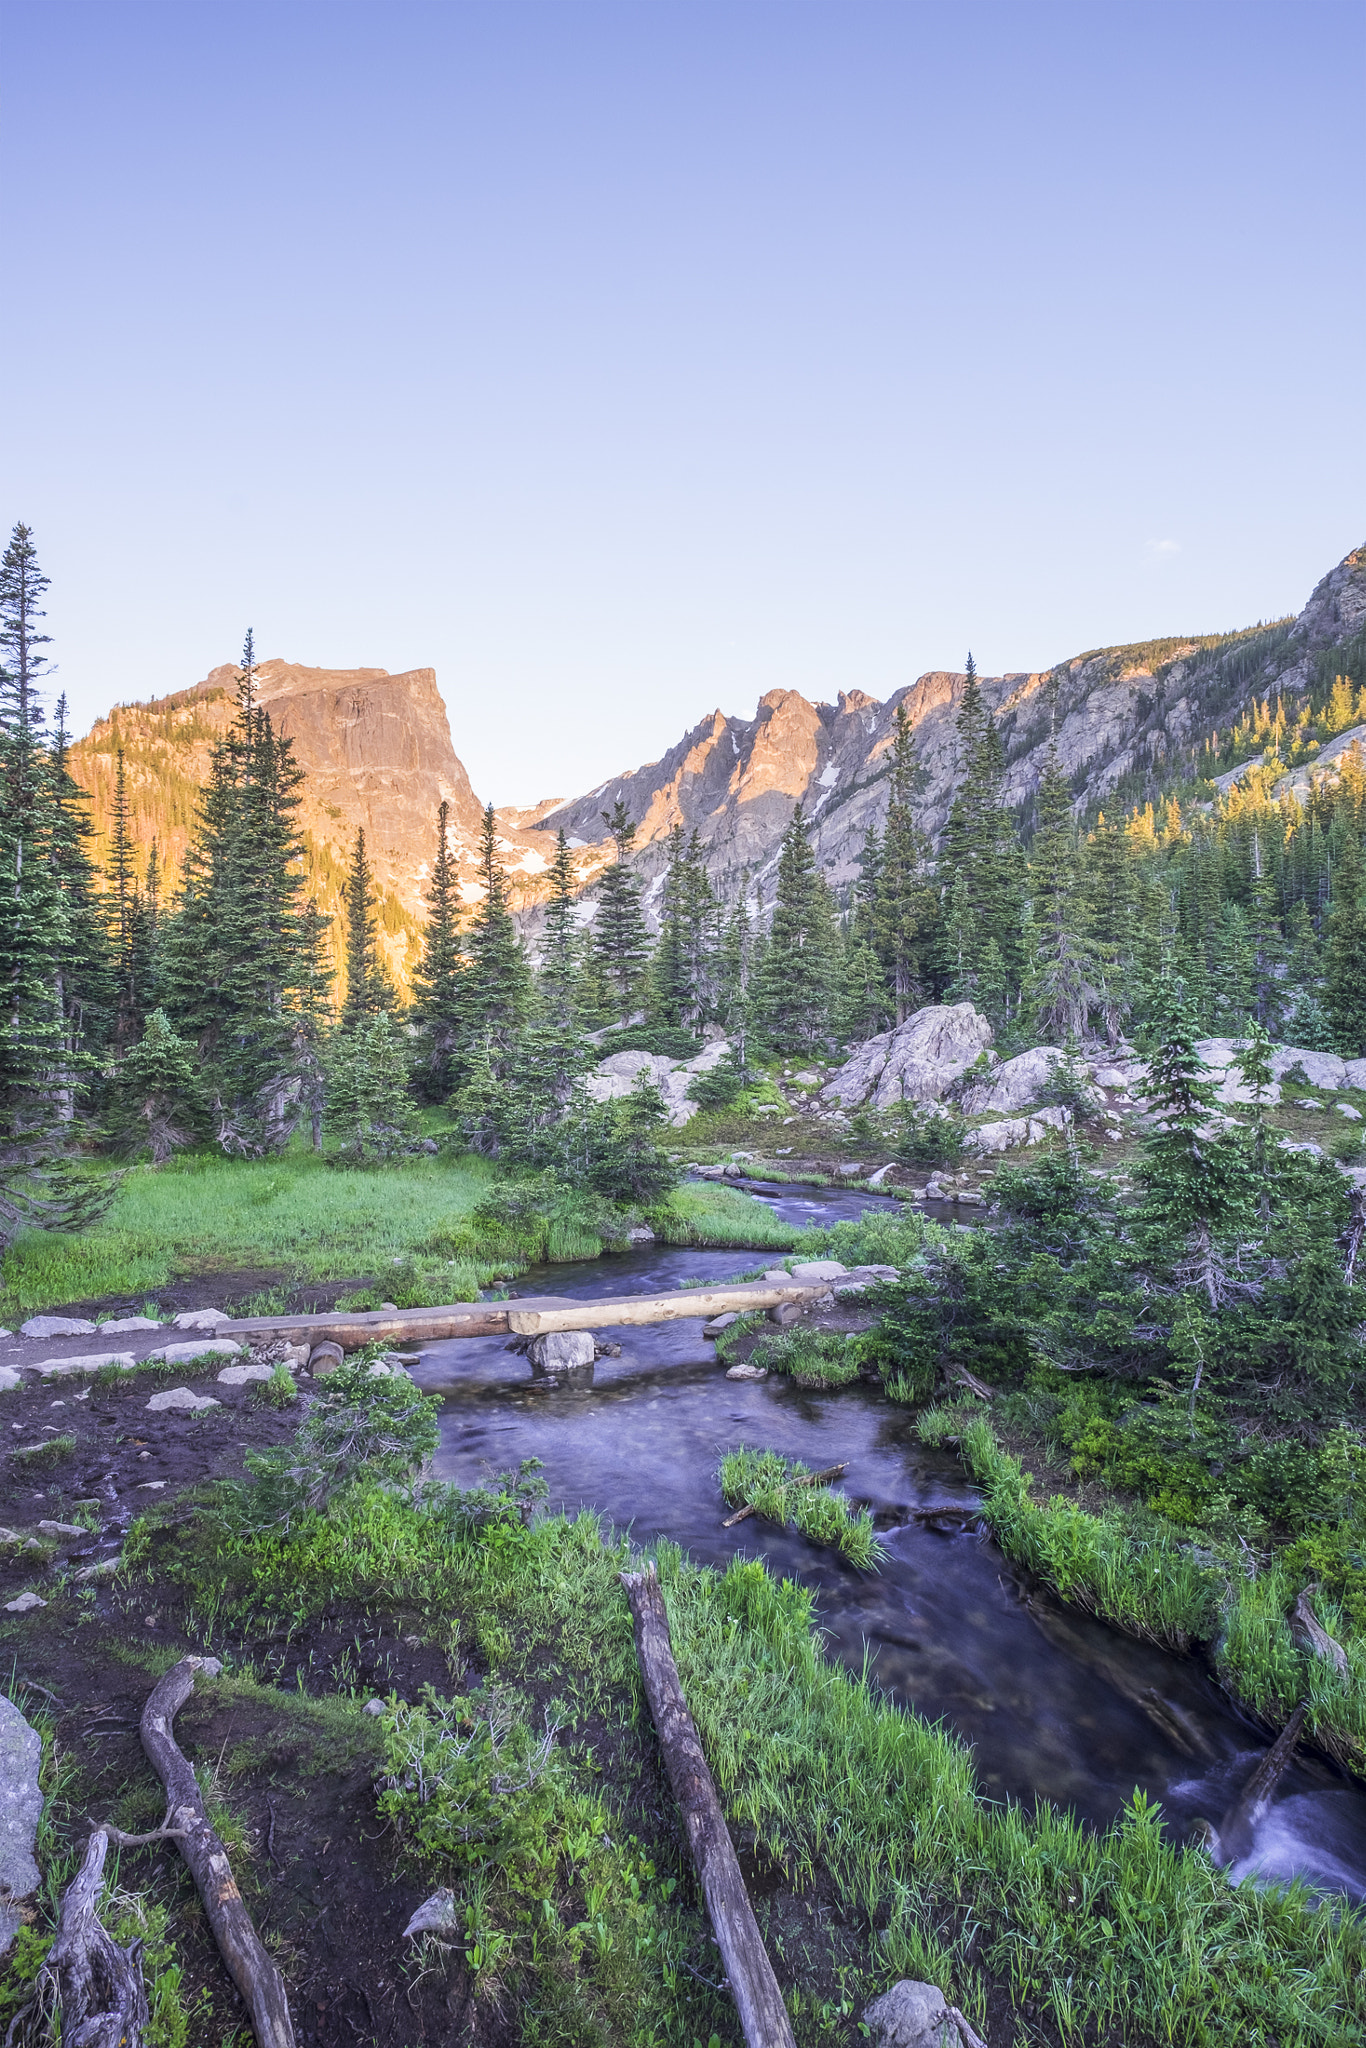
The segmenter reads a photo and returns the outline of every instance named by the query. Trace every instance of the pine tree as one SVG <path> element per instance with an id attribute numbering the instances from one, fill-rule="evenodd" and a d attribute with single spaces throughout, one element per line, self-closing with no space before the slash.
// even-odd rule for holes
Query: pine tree
<path id="1" fill-rule="evenodd" d="M 191 1048 L 175 1033 L 164 1010 L 151 1012 L 142 1039 L 128 1050 L 119 1068 L 116 1085 L 117 1124 L 120 1138 L 127 1150 L 149 1145 L 154 1165 L 161 1166 L 172 1153 L 194 1142 L 207 1128 L 207 1109 L 199 1070 Z"/>
<path id="2" fill-rule="evenodd" d="M 325 1123 L 339 1139 L 339 1161 L 352 1166 L 388 1165 L 416 1149 L 420 1139 L 416 1113 L 408 1092 L 408 1057 L 403 1034 L 386 1012 L 359 1013 L 351 1025 L 339 1031 L 331 1049 Z"/>
<path id="3" fill-rule="evenodd" d="M 966 684 L 957 719 L 960 779 L 946 826 L 939 873 L 948 878 L 945 962 L 953 1000 L 980 1000 L 995 1022 L 1006 1021 L 1020 969 L 1021 881 L 1018 839 L 1002 804 L 1004 754 L 999 734 L 982 698 L 972 654 L 967 655 Z"/>
<path id="4" fill-rule="evenodd" d="M 1070 785 L 1053 742 L 1048 753 L 1037 796 L 1037 820 L 1030 865 L 1034 951 L 1030 991 L 1040 1032 L 1058 1044 L 1082 1039 L 1092 1011 L 1101 1001 L 1092 949 L 1085 933 Z"/>
<path id="5" fill-rule="evenodd" d="M 484 894 L 471 920 L 467 943 L 468 965 L 465 987 L 466 1044 L 488 1048 L 495 1073 L 500 1073 L 509 1057 L 530 1003 L 531 976 L 508 906 L 505 874 L 498 857 L 495 813 L 491 802 L 484 812 L 478 861 Z"/>
<path id="6" fill-rule="evenodd" d="M 927 997 L 929 935 L 938 913 L 931 875 L 931 852 L 928 837 L 916 824 L 913 800 L 923 780 L 909 719 L 903 702 L 897 706 L 891 755 L 889 803 L 871 888 L 871 943 L 887 975 L 892 993 L 896 1023 L 900 1024 Z"/>
<path id="7" fill-rule="evenodd" d="M 49 860 L 64 909 L 64 940 L 58 958 L 58 998 L 62 1021 L 64 1066 L 79 1083 L 89 1076 L 92 1058 L 109 1040 L 115 1013 L 115 979 L 103 909 L 96 888 L 96 867 L 87 847 L 92 834 L 86 794 L 70 773 L 65 696 L 59 696 L 48 764 L 48 776 L 52 802 Z"/>
<path id="8" fill-rule="evenodd" d="M 121 1052 L 137 1037 L 136 995 L 133 982 L 133 956 L 136 884 L 129 814 L 124 749 L 117 747 L 113 812 L 106 880 L 112 902 L 111 939 L 115 959 L 116 995 L 115 1044 Z"/>
<path id="9" fill-rule="evenodd" d="M 714 1015 L 716 991 L 715 930 L 717 905 L 706 870 L 697 830 L 686 840 L 681 824 L 671 831 L 663 893 L 660 934 L 652 965 L 655 1013 L 661 1021 L 697 1036 Z"/>
<path id="10" fill-rule="evenodd" d="M 555 856 L 549 872 L 550 892 L 547 904 L 537 988 L 546 1020 L 565 1034 L 577 1029 L 584 1001 L 584 966 L 582 938 L 575 911 L 575 868 L 563 827 L 558 834 Z"/>
<path id="11" fill-rule="evenodd" d="M 1366 1056 L 1366 885 L 1360 840 L 1354 829 L 1343 838 L 1333 882 L 1332 902 L 1326 924 L 1324 1005 L 1331 1025 L 1335 1047 L 1346 1058 Z"/>
<path id="12" fill-rule="evenodd" d="M 603 820 L 615 842 L 616 858 L 605 870 L 599 883 L 597 916 L 593 935 L 596 962 L 611 1011 L 624 1022 L 633 1012 L 641 995 L 650 949 L 649 936 L 642 907 L 640 878 L 630 865 L 636 831 L 623 802 L 618 800 L 610 813 L 603 812 Z"/>
<path id="13" fill-rule="evenodd" d="M 780 846 L 774 910 L 763 960 L 754 984 L 756 1025 L 767 1042 L 780 1052 L 810 1052 L 823 1049 L 830 1040 L 838 994 L 840 955 L 833 901 L 810 848 L 803 809 L 799 803 Z"/>
<path id="14" fill-rule="evenodd" d="M 752 1015 L 751 987 L 755 954 L 754 936 L 749 911 L 747 884 L 742 884 L 740 894 L 723 930 L 717 961 L 717 1018 L 730 1044 L 732 1061 L 742 1074 L 747 1068 L 748 1044 Z"/>
<path id="15" fill-rule="evenodd" d="M 362 1018 L 397 1009 L 397 996 L 391 980 L 379 957 L 373 876 L 367 856 L 364 831 L 357 828 L 345 892 L 345 946 L 346 990 L 340 1019 L 342 1028 L 347 1030 Z"/>
<path id="16" fill-rule="evenodd" d="M 462 956 L 458 870 L 448 845 L 449 805 L 443 800 L 439 807 L 436 849 L 427 894 L 427 915 L 419 964 L 413 978 L 412 1018 L 419 1028 L 421 1052 L 417 1063 L 418 1085 L 427 1101 L 444 1101 L 450 1092 L 462 1029 L 461 1002 L 464 965 Z"/>
<path id="17" fill-rule="evenodd" d="M 1147 1087 L 1152 1123 L 1138 1175 L 1147 1195 L 1138 1217 L 1152 1251 L 1170 1267 L 1179 1283 L 1198 1288 L 1211 1314 L 1243 1290 L 1236 1268 L 1237 1229 L 1252 1217 L 1251 1182 L 1240 1138 L 1214 1124 L 1214 1089 L 1196 1049 L 1197 1026 L 1188 1001 L 1179 993 L 1168 993 L 1159 1021 L 1159 1041 L 1149 1056 Z"/>

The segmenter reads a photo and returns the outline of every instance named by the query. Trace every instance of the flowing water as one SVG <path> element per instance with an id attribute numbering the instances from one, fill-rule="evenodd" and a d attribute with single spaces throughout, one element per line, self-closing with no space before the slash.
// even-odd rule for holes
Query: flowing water
<path id="1" fill-rule="evenodd" d="M 892 1697 L 950 1729 L 973 1747 L 980 1786 L 988 1796 L 1054 1800 L 1099 1827 L 1112 1821 L 1137 1787 L 1159 1800 L 1178 1839 L 1202 1817 L 1217 1822 L 1267 1746 L 1194 1662 L 1135 1641 L 1033 1590 L 984 1534 L 939 1532 L 912 1518 L 912 1510 L 974 1501 L 956 1459 L 918 1444 L 909 1415 L 867 1387 L 809 1393 L 784 1380 L 728 1382 L 695 1321 L 603 1331 L 623 1347 L 620 1359 L 598 1361 L 591 1388 L 533 1389 L 528 1366 L 499 1339 L 453 1341 L 428 1347 L 414 1378 L 445 1398 L 437 1473 L 468 1487 L 531 1456 L 542 1461 L 553 1507 L 594 1509 L 644 1544 L 670 1537 L 700 1562 L 724 1566 L 736 1553 L 761 1556 L 775 1573 L 811 1587 L 831 1652 L 858 1669 L 868 1654 L 874 1679 Z M 723 1452 L 741 1443 L 775 1449 L 817 1468 L 846 1459 L 845 1491 L 871 1507 L 888 1554 L 877 1573 L 859 1572 L 835 1553 L 753 1518 L 730 1531 L 716 1473 Z M 1292 1766 L 1235 1875 L 1307 1881 L 1366 1899 L 1366 1793 L 1309 1759 Z M 589 1298 L 670 1290 L 686 1277 L 716 1283 L 754 1269 L 763 1255 L 652 1248 L 590 1263 L 541 1269 L 525 1276 L 517 1291 Z M 876 1205 L 869 1196 L 796 1190 L 767 1197 L 768 1206 L 793 1223 L 830 1222 Z"/>

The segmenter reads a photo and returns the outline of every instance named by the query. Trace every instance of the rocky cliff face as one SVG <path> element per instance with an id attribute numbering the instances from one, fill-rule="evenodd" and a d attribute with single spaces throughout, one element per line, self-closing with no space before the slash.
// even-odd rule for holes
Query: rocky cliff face
<path id="1" fill-rule="evenodd" d="M 933 837 L 943 831 L 958 771 L 955 720 L 967 678 L 960 673 L 930 672 L 883 703 L 857 691 L 841 693 L 836 704 L 812 704 L 797 692 L 776 690 L 763 697 L 752 721 L 711 713 L 658 762 L 621 774 L 583 798 L 535 813 L 536 828 L 550 835 L 558 828 L 602 859 L 602 813 L 620 797 L 637 823 L 644 864 L 659 878 L 664 841 L 675 824 L 699 831 L 714 885 L 729 896 L 745 879 L 770 901 L 779 841 L 798 801 L 814 824 L 812 844 L 831 882 L 842 891 L 855 879 L 866 832 L 886 815 L 888 758 L 897 706 L 904 702 L 925 772 L 920 821 Z M 1026 812 L 1040 779 L 1051 733 L 1072 779 L 1078 806 L 1144 801 L 1175 772 L 1187 770 L 1211 728 L 1228 722 L 1253 695 L 1299 695 L 1309 688 L 1335 653 L 1366 674 L 1366 552 L 1355 550 L 1320 582 L 1299 617 L 1237 634 L 1163 641 L 1087 652 L 1046 671 L 979 678 L 985 702 L 996 718 L 1007 753 L 1006 801 Z"/>
<path id="2" fill-rule="evenodd" d="M 882 702 L 856 690 L 816 705 L 795 691 L 771 690 L 748 720 L 710 713 L 657 762 L 619 774 L 583 797 L 498 812 L 499 846 L 518 914 L 533 941 L 557 829 L 567 832 L 590 916 L 594 880 L 613 853 L 602 816 L 620 798 L 637 824 L 640 856 L 657 902 L 668 835 L 676 824 L 700 834 L 713 884 L 727 898 L 744 885 L 771 901 L 779 843 L 798 801 L 805 806 L 818 859 L 837 890 L 848 889 L 869 828 L 885 815 L 888 760 L 896 710 L 904 702 L 925 772 L 920 821 L 933 836 L 944 828 L 958 769 L 955 721 L 966 677 L 936 670 Z M 981 678 L 984 699 L 998 720 L 1007 756 L 1006 800 L 1027 812 L 1053 731 L 1080 804 L 1142 802 L 1175 772 L 1187 770 L 1212 726 L 1227 724 L 1253 695 L 1300 695 L 1338 665 L 1366 683 L 1366 554 L 1355 550 L 1320 582 L 1299 617 L 1238 634 L 1086 652 L 1047 671 Z M 327 670 L 270 659 L 259 666 L 260 698 L 294 746 L 306 778 L 302 814 L 313 887 L 324 910 L 338 912 L 346 862 L 357 825 L 364 827 L 381 892 L 381 931 L 392 969 L 404 981 L 416 960 L 439 803 L 447 801 L 465 898 L 473 902 L 481 805 L 456 754 L 434 671 Z M 173 878 L 181 866 L 212 744 L 232 718 L 238 671 L 228 664 L 176 696 L 116 709 L 73 748 L 72 769 L 91 794 L 97 831 L 106 834 L 112 807 L 115 750 L 125 750 L 136 839 L 144 848 L 155 835 Z"/>

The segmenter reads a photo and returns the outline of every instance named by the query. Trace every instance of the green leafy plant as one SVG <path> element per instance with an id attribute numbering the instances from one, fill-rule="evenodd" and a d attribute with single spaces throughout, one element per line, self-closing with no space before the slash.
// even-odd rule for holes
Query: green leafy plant
<path id="1" fill-rule="evenodd" d="M 721 1489 L 731 1506 L 751 1506 L 764 1518 L 796 1528 L 813 1541 L 839 1549 L 859 1567 L 870 1568 L 886 1553 L 874 1536 L 872 1518 L 867 1510 L 855 1512 L 846 1498 L 829 1487 L 804 1484 L 811 1476 L 809 1466 L 772 1451 L 762 1451 L 743 1446 L 725 1456 L 720 1467 Z"/>

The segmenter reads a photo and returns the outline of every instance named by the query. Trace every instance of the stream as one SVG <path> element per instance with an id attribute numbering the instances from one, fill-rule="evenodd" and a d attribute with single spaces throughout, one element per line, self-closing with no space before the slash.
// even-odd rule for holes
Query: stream
<path id="1" fill-rule="evenodd" d="M 1235 1711 L 1197 1662 L 1136 1641 L 1033 1588 L 984 1533 L 942 1534 L 910 1519 L 910 1510 L 975 1500 L 955 1457 L 918 1444 L 910 1415 L 863 1385 L 822 1393 L 799 1389 L 786 1379 L 728 1382 L 697 1321 L 604 1331 L 623 1355 L 597 1362 L 592 1387 L 533 1391 L 528 1364 L 496 1337 L 428 1346 L 413 1378 L 444 1401 L 436 1475 L 470 1487 L 530 1456 L 542 1460 L 551 1509 L 592 1508 L 645 1545 L 667 1536 L 701 1563 L 724 1567 L 736 1553 L 762 1557 L 774 1573 L 812 1588 L 830 1652 L 857 1671 L 869 1653 L 873 1679 L 892 1698 L 951 1730 L 973 1748 L 979 1785 L 987 1797 L 1054 1801 L 1099 1828 L 1113 1821 L 1137 1787 L 1160 1802 L 1174 1838 L 1185 1839 L 1201 1817 L 1217 1822 L 1269 1743 Z M 755 1518 L 730 1531 L 716 1473 L 722 1453 L 742 1443 L 778 1450 L 817 1468 L 846 1459 L 845 1491 L 871 1507 L 888 1554 L 875 1574 L 858 1571 L 837 1554 Z M 1294 1763 L 1233 1877 L 1308 1883 L 1366 1900 L 1366 1793 L 1312 1758 Z M 668 1291 L 687 1278 L 715 1284 L 756 1268 L 764 1253 L 647 1247 L 619 1257 L 531 1270 L 515 1291 L 587 1298 Z M 795 1224 L 825 1224 L 893 1203 L 889 1198 L 800 1188 L 763 1194 L 764 1204 Z"/>

